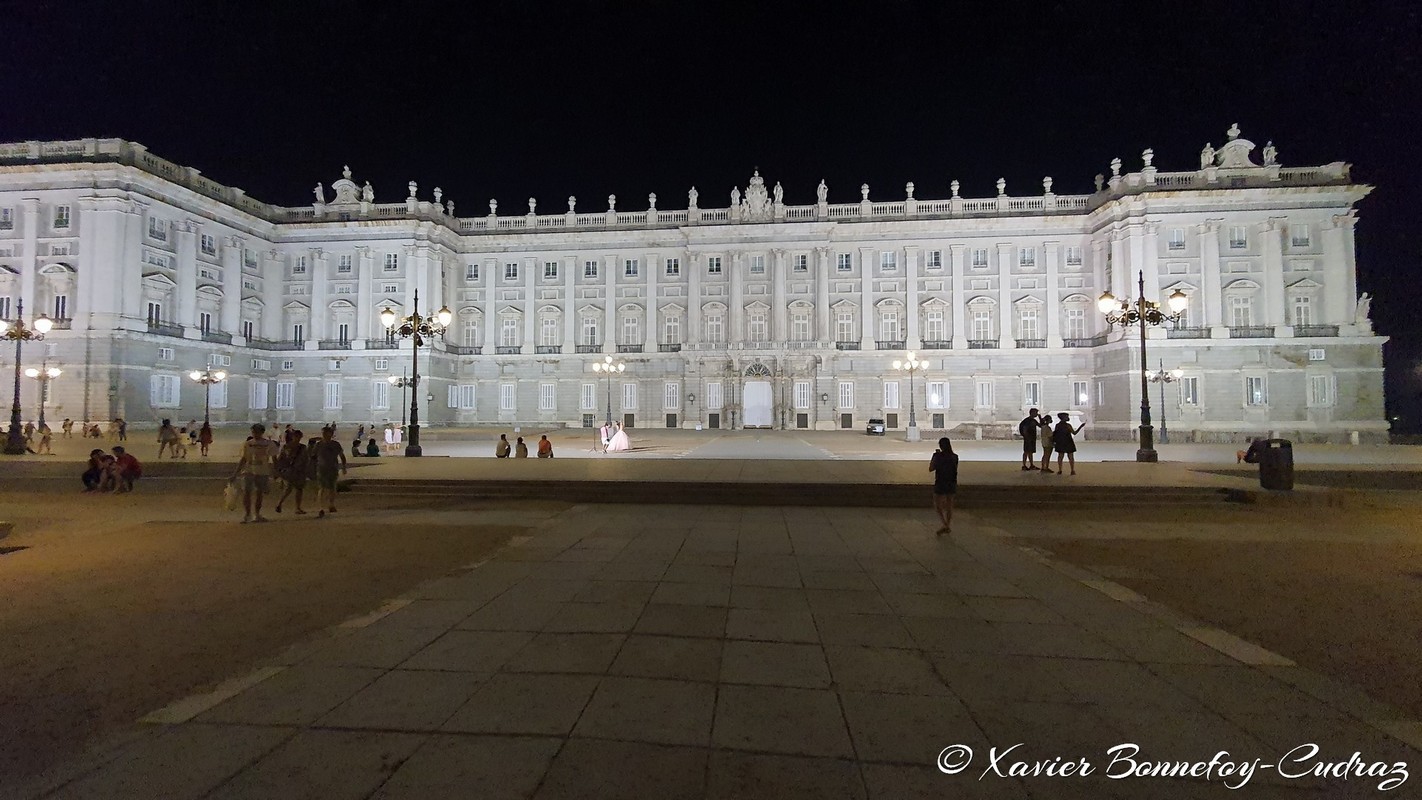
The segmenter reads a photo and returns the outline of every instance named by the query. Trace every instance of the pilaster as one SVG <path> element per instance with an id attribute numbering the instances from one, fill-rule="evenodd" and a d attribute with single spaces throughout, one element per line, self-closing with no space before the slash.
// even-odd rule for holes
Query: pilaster
<path id="1" fill-rule="evenodd" d="M 701 278 L 705 268 L 703 253 L 693 251 L 687 254 L 688 275 L 687 312 L 687 323 L 684 337 L 689 349 L 696 349 L 700 343 L 702 328 L 701 307 L 702 303 L 701 290 Z"/>
<path id="2" fill-rule="evenodd" d="M 772 306 L 770 338 L 773 343 L 782 344 L 790 338 L 788 328 L 788 311 L 786 299 L 786 266 L 787 250 L 778 248 L 772 251 L 771 268 L 772 294 Z"/>
<path id="3" fill-rule="evenodd" d="M 920 350 L 922 346 L 920 335 L 920 317 L 918 280 L 920 247 L 904 247 L 904 267 L 906 279 L 906 345 L 909 350 Z"/>
<path id="4" fill-rule="evenodd" d="M 1202 264 L 1202 277 L 1204 301 L 1204 318 L 1206 327 L 1215 328 L 1223 325 L 1222 291 L 1220 267 L 1220 244 L 1219 240 L 1220 220 L 1210 219 L 1196 227 L 1200 237 L 1200 248 Z"/>
<path id="5" fill-rule="evenodd" d="M 643 257 L 647 267 L 646 274 L 646 300 L 644 308 L 643 335 L 644 353 L 654 353 L 658 351 L 657 327 L 659 294 L 658 285 L 659 276 L 664 266 L 658 253 L 648 252 Z M 653 210 L 649 212 L 649 220 L 654 220 L 657 213 Z M 661 405 L 661 398 L 658 394 L 657 407 Z"/>
<path id="6" fill-rule="evenodd" d="M 617 254 L 604 255 L 604 271 L 605 291 L 604 324 L 601 332 L 603 349 L 604 353 L 615 353 L 617 337 L 616 319 L 618 299 L 616 289 L 616 271 L 620 266 Z"/>
<path id="7" fill-rule="evenodd" d="M 371 248 L 367 246 L 357 246 L 354 267 L 357 277 L 357 300 L 356 323 L 357 336 L 363 338 L 377 339 L 382 337 L 384 333 L 383 328 L 375 317 L 374 305 L 376 301 L 373 291 L 373 257 Z"/>
<path id="8" fill-rule="evenodd" d="M 537 286 L 541 265 L 536 257 L 525 257 L 522 266 L 523 288 L 523 327 L 521 339 L 521 353 L 537 353 L 536 346 L 542 342 L 539 338 L 539 330 Z"/>
<path id="9" fill-rule="evenodd" d="M 307 250 L 308 266 L 306 277 L 311 283 L 311 329 L 309 337 L 318 343 L 329 338 L 333 338 L 328 330 L 330 326 L 330 314 L 328 294 L 328 280 L 327 261 L 324 251 L 318 247 Z"/>
<path id="10" fill-rule="evenodd" d="M 1163 304 L 1164 299 L 1161 294 L 1161 286 L 1158 261 L 1158 236 L 1159 224 L 1154 222 L 1148 222 L 1140 226 L 1141 231 L 1139 236 L 1141 257 L 1140 264 L 1145 276 L 1145 293 L 1146 299 Z"/>
<path id="11" fill-rule="evenodd" d="M 998 325 L 999 348 L 1004 349 L 1015 346 L 1012 325 L 1012 314 L 1013 310 L 1011 288 L 1012 245 L 1008 243 L 998 243 L 995 252 L 998 280 L 998 297 L 996 321 Z"/>
<path id="12" fill-rule="evenodd" d="M 1263 264 L 1263 284 L 1264 290 L 1262 324 L 1270 326 L 1281 326 L 1285 324 L 1282 250 L 1285 222 L 1284 218 L 1270 218 L 1257 226 L 1262 240 Z"/>
<path id="13" fill-rule="evenodd" d="M 734 252 L 729 254 L 731 262 L 729 313 L 729 329 L 727 333 L 727 341 L 730 348 L 734 349 L 737 345 L 745 340 L 744 283 L 745 257 L 741 252 Z"/>
<path id="14" fill-rule="evenodd" d="M 40 224 L 40 198 L 23 198 L 20 202 L 20 223 L 23 227 L 23 255 L 15 259 L 20 269 L 20 292 L 17 301 L 22 301 L 29 312 L 29 316 L 34 317 L 43 311 L 36 301 L 36 276 L 39 264 L 38 247 L 38 237 Z"/>
<path id="15" fill-rule="evenodd" d="M 196 325 L 196 257 L 198 236 L 202 224 L 200 220 L 188 219 L 175 224 L 172 231 L 175 246 L 176 318 L 172 321 L 184 328 L 187 335 L 192 338 L 198 335 L 190 329 Z"/>
<path id="16" fill-rule="evenodd" d="M 832 311 L 830 307 L 830 285 L 832 265 L 830 247 L 819 247 L 815 249 L 817 262 L 816 271 L 816 287 L 815 320 L 817 337 L 820 342 L 827 343 L 833 340 Z"/>
<path id="17" fill-rule="evenodd" d="M 241 313 L 243 293 L 240 249 L 226 246 L 224 242 L 220 257 L 222 280 L 222 295 L 219 312 L 220 330 L 236 337 L 241 337 Z M 235 338 L 236 342 L 245 343 L 245 338 Z"/>
<path id="18" fill-rule="evenodd" d="M 1344 256 L 1344 225 L 1340 224 L 1341 216 L 1330 216 L 1323 225 L 1321 232 L 1323 255 L 1324 312 L 1322 323 L 1327 324 L 1350 325 L 1355 321 L 1349 301 L 1356 289 L 1348 281 Z"/>
<path id="19" fill-rule="evenodd" d="M 263 290 L 263 301 L 265 306 L 262 323 L 262 337 L 269 340 L 285 340 L 290 338 L 290 331 L 284 330 L 285 319 L 284 298 L 284 266 L 281 260 L 281 254 L 273 249 L 257 255 Z"/>
<path id="20" fill-rule="evenodd" d="M 967 311 L 964 285 L 966 264 L 966 244 L 949 244 L 952 293 L 950 299 L 952 334 L 952 349 L 957 350 L 967 350 L 966 324 Z"/>
<path id="21" fill-rule="evenodd" d="M 1045 261 L 1046 279 L 1045 337 L 1049 348 L 1063 347 L 1059 274 L 1061 254 L 1060 243 L 1053 241 L 1044 242 L 1043 252 Z"/>
<path id="22" fill-rule="evenodd" d="M 873 288 L 874 248 L 860 247 L 858 254 L 860 277 L 860 311 L 861 333 L 860 346 L 862 351 L 869 351 L 875 347 L 875 335 L 874 326 L 875 308 L 873 300 Z M 869 202 L 865 199 L 864 204 Z"/>
<path id="23" fill-rule="evenodd" d="M 578 264 L 576 255 L 562 257 L 563 281 L 563 288 L 561 300 L 561 309 L 564 331 L 563 329 L 563 354 L 576 354 L 578 323 L 577 315 L 576 284 Z"/>

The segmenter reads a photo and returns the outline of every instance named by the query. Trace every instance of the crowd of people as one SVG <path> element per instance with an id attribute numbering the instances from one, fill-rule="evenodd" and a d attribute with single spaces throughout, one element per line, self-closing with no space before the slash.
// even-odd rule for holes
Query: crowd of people
<path id="1" fill-rule="evenodd" d="M 136 457 L 128 453 L 123 446 L 114 446 L 108 454 L 102 449 L 91 449 L 85 470 L 81 476 L 85 492 L 103 492 L 124 493 L 132 491 L 137 480 L 142 477 L 142 466 Z"/>
<path id="2" fill-rule="evenodd" d="M 315 480 L 318 518 L 336 512 L 337 476 L 348 473 L 345 449 L 335 438 L 336 430 L 334 425 L 323 426 L 320 436 L 303 442 L 304 432 L 287 426 L 282 435 L 282 442 L 267 438 L 265 425 L 252 424 L 250 436 L 245 440 L 232 481 L 241 494 L 244 513 L 242 523 L 268 521 L 262 514 L 265 497 L 270 492 L 281 491 L 274 508 L 279 514 L 288 498 L 294 498 L 295 514 L 304 515 L 308 513 L 302 506 L 307 482 Z"/>
<path id="3" fill-rule="evenodd" d="M 1044 474 L 1053 472 L 1050 466 L 1050 460 L 1054 450 L 1057 455 L 1057 474 L 1063 474 L 1063 460 L 1069 462 L 1071 476 L 1075 474 L 1075 458 L 1076 446 L 1074 436 L 1085 427 L 1085 423 L 1073 427 L 1068 412 L 1061 412 L 1056 415 L 1058 421 L 1053 425 L 1051 413 L 1042 413 L 1036 408 L 1031 408 L 1027 416 L 1019 423 L 1018 432 L 1023 442 L 1022 471 L 1032 471 L 1040 469 Z M 1039 469 L 1034 461 L 1039 439 L 1042 445 L 1041 465 Z"/>
<path id="4" fill-rule="evenodd" d="M 516 437 L 516 444 L 511 446 L 507 439 L 507 434 L 501 434 L 495 446 L 495 458 L 507 458 L 511 456 L 517 458 L 529 458 L 529 449 L 522 436 Z M 538 443 L 536 453 L 538 458 L 553 458 L 553 445 L 545 435 L 541 435 Z"/>

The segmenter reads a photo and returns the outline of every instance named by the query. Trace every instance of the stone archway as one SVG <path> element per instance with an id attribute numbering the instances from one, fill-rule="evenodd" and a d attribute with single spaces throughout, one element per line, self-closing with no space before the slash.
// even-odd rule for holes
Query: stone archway
<path id="1" fill-rule="evenodd" d="M 745 378 L 742 395 L 743 401 L 743 428 L 772 428 L 774 423 L 774 399 L 771 379 L 773 374 L 769 368 L 759 363 L 752 363 L 743 373 Z"/>

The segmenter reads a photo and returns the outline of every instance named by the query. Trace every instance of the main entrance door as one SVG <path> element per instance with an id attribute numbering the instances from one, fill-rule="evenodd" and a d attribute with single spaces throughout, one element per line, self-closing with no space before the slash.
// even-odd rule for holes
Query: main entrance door
<path id="1" fill-rule="evenodd" d="M 772 426 L 773 416 L 773 399 L 772 386 L 769 381 L 750 380 L 745 383 L 743 396 L 744 402 L 744 428 L 768 428 Z"/>

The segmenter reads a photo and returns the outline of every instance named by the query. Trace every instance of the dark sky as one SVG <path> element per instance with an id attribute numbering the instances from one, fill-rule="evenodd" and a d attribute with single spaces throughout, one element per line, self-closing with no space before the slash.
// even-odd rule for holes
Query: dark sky
<path id="1" fill-rule="evenodd" d="M 1058 193 L 1085 192 L 1114 155 L 1136 170 L 1142 148 L 1153 147 L 1161 170 L 1194 169 L 1206 140 L 1218 146 L 1231 122 L 1258 144 L 1273 140 L 1286 167 L 1349 160 L 1356 178 L 1378 187 L 1361 205 L 1357 237 L 1361 290 L 1373 292 L 1376 327 L 1394 338 L 1392 399 L 1422 400 L 1422 376 L 1413 368 L 1422 318 L 1414 298 L 1421 277 L 1422 158 L 1415 143 L 1422 116 L 1420 11 L 1404 2 L 1062 3 L 938 2 L 657 2 L 271 3 L 10 2 L 3 8 L 1 141 L 121 136 L 273 204 L 309 204 L 316 181 L 330 185 L 346 162 L 384 203 L 400 199 L 413 178 L 425 198 L 439 184 L 463 215 L 486 213 L 488 198 L 498 198 L 503 213 L 522 213 L 532 195 L 543 212 L 562 210 L 569 193 L 579 196 L 579 211 L 601 210 L 615 192 L 620 210 L 642 210 L 651 191 L 662 208 L 685 208 L 686 190 L 695 183 L 704 207 L 722 206 L 755 166 L 794 203 L 812 202 L 817 181 L 827 179 L 832 203 L 858 200 L 858 185 L 869 182 L 875 199 L 899 198 L 910 179 L 921 198 L 946 197 L 955 177 L 966 197 L 992 195 L 997 177 L 1007 178 L 1009 194 L 1036 194 L 1046 174 Z"/>

